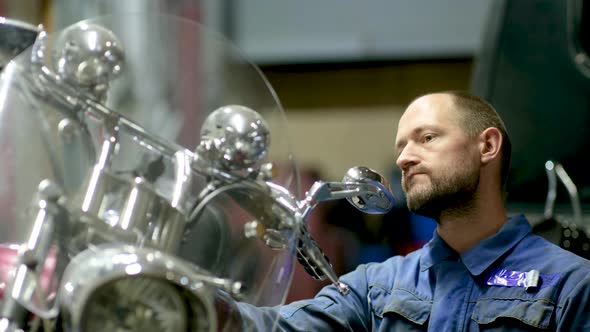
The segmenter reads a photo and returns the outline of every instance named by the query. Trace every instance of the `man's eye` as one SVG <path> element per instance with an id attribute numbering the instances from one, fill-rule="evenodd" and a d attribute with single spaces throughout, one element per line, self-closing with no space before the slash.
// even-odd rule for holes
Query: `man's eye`
<path id="1" fill-rule="evenodd" d="M 434 135 L 428 134 L 430 135 L 426 135 L 423 137 L 423 141 L 425 142 L 429 142 L 432 141 L 435 137 Z"/>

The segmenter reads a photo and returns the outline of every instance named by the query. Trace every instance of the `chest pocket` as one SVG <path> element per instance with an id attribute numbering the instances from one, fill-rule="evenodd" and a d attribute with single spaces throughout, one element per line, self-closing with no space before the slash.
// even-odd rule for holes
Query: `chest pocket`
<path id="1" fill-rule="evenodd" d="M 520 328 L 531 327 L 539 329 L 546 329 L 550 327 L 551 320 L 555 307 L 553 303 L 546 299 L 532 299 L 528 300 L 522 299 L 493 299 L 481 299 L 476 302 L 472 315 L 472 319 L 479 324 L 481 329 L 485 330 L 486 328 L 493 329 L 495 328 L 504 331 L 513 328 L 517 329 Z"/>
<path id="2" fill-rule="evenodd" d="M 409 290 L 401 289 L 397 288 L 392 290 L 386 290 L 378 286 L 373 286 L 369 289 L 368 298 L 373 315 L 379 320 L 398 320 L 403 319 L 410 325 L 425 326 L 430 314 L 432 306 L 432 302 L 421 297 L 417 294 Z M 398 321 L 397 323 L 402 323 Z"/>

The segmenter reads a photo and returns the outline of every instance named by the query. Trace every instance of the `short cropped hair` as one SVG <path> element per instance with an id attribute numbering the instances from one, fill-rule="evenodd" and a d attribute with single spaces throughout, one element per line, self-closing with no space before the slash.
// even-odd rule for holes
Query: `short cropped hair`
<path id="1" fill-rule="evenodd" d="M 501 150 L 501 162 L 500 177 L 502 190 L 505 191 L 510 167 L 512 148 L 509 136 L 503 121 L 492 105 L 483 99 L 464 91 L 444 91 L 442 93 L 450 96 L 457 107 L 461 123 L 466 133 L 469 137 L 474 137 L 480 134 L 487 128 L 494 127 L 500 131 L 503 139 Z"/>

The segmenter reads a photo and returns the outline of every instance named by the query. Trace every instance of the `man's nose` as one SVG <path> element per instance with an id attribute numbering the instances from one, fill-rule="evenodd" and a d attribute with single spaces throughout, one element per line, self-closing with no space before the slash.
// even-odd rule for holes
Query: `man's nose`
<path id="1" fill-rule="evenodd" d="M 403 149 L 400 153 L 396 161 L 396 163 L 401 170 L 405 170 L 409 167 L 418 163 L 418 158 L 416 154 L 413 150 L 411 146 L 408 143 Z"/>

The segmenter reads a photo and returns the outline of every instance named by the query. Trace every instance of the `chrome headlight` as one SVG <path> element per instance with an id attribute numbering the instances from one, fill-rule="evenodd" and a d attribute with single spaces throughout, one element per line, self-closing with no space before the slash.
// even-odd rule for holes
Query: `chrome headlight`
<path id="1" fill-rule="evenodd" d="M 113 280 L 97 288 L 88 298 L 80 317 L 82 317 L 80 331 L 97 331 L 101 330 L 110 331 L 188 331 L 187 326 L 189 322 L 186 294 L 182 294 L 182 290 L 166 281 L 149 277 L 132 277 Z M 203 312 L 199 312 L 194 322 L 197 331 L 208 331 L 208 322 L 198 319 L 198 316 L 202 316 Z M 197 305 L 197 309 L 204 310 Z"/>
<path id="2" fill-rule="evenodd" d="M 218 289 L 214 283 L 218 280 L 199 268 L 167 254 L 156 250 L 122 245 L 103 245 L 82 252 L 73 259 L 64 273 L 58 296 L 62 314 L 64 330 L 72 332 L 83 331 L 141 331 L 145 332 L 184 331 L 217 331 L 217 314 L 215 306 L 215 293 Z"/>

